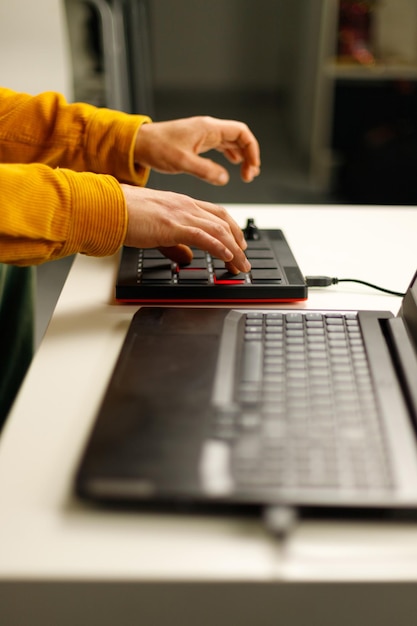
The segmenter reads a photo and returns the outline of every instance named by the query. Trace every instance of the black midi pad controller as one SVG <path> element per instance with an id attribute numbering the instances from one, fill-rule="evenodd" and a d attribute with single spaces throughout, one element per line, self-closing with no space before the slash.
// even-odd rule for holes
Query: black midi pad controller
<path id="1" fill-rule="evenodd" d="M 253 220 L 249 219 L 244 232 L 248 246 L 245 252 L 251 264 L 251 272 L 234 275 L 226 270 L 224 262 L 201 250 L 192 248 L 193 258 L 188 265 L 180 265 L 166 258 L 158 249 L 123 248 L 116 284 L 116 300 L 123 302 L 135 302 L 145 304 L 179 304 L 274 303 L 304 300 L 307 298 L 307 285 L 293 254 L 281 230 L 263 230 L 256 227 Z"/>

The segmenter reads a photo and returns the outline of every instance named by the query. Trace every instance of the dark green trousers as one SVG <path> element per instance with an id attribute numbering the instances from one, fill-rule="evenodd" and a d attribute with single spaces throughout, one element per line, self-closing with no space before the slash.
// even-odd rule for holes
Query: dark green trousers
<path id="1" fill-rule="evenodd" d="M 35 283 L 35 269 L 30 267 L 17 267 L 0 264 L 0 430 L 3 425 L 32 358 L 34 347 L 34 305 Z"/>

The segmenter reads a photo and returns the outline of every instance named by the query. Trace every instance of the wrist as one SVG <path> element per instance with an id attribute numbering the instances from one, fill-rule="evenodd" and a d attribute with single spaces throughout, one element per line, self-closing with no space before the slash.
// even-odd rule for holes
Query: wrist
<path id="1" fill-rule="evenodd" d="M 150 120 L 142 123 L 138 129 L 135 140 L 134 155 L 134 161 L 135 169 L 140 170 L 146 169 L 150 167 L 150 162 L 148 156 L 150 151 L 151 141 L 150 136 L 152 132 L 151 126 L 154 123 Z"/>

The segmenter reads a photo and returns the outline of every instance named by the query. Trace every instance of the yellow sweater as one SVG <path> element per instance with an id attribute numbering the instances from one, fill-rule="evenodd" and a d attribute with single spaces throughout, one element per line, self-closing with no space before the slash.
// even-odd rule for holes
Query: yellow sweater
<path id="1" fill-rule="evenodd" d="M 57 93 L 48 93 L 32 96 L 0 88 L 0 262 L 18 265 L 32 265 L 80 252 L 88 255 L 101 256 L 113 254 L 123 243 L 127 225 L 127 213 L 124 197 L 118 181 L 145 186 L 149 171 L 135 167 L 133 152 L 136 135 L 141 124 L 150 121 L 148 117 L 101 109 L 85 104 L 69 104 Z"/>

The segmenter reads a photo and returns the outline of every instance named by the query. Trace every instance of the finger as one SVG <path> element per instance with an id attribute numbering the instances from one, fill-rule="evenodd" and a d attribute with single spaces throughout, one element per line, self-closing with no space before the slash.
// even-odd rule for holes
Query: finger
<path id="1" fill-rule="evenodd" d="M 180 225 L 177 230 L 176 234 L 177 240 L 192 246 L 208 251 L 211 255 L 224 261 L 233 263 L 238 271 L 246 272 L 250 270 L 250 265 L 241 247 L 236 240 L 228 225 L 218 220 L 200 218 L 195 217 L 192 226 L 188 225 Z"/>
<path id="2" fill-rule="evenodd" d="M 203 201 L 199 201 L 198 205 L 206 211 L 217 217 L 221 222 L 226 222 L 232 232 L 234 238 L 241 249 L 244 250 L 247 248 L 247 243 L 245 239 L 244 234 L 242 230 L 238 224 L 226 210 L 224 207 Z"/>
<path id="3" fill-rule="evenodd" d="M 208 234 L 207 232 L 199 231 L 199 233 L 194 235 L 190 240 L 190 244 L 208 252 L 213 257 L 220 259 L 225 262 L 226 266 L 231 268 L 232 273 L 237 274 L 241 272 L 248 273 L 251 267 L 249 262 L 244 254 L 239 248 L 235 249 L 235 253 L 233 254 L 230 249 L 217 239 Z"/>
<path id="4" fill-rule="evenodd" d="M 180 265 L 185 265 L 189 264 L 192 260 L 193 254 L 189 246 L 183 244 L 179 244 L 175 246 L 165 247 L 159 247 L 158 249 L 168 258 Z"/>
<path id="5" fill-rule="evenodd" d="M 223 151 L 224 156 L 232 163 L 235 164 L 241 163 L 243 160 L 243 156 L 240 150 L 232 149 L 228 148 Z"/>
<path id="6" fill-rule="evenodd" d="M 237 150 L 242 154 L 244 162 L 248 165 L 256 168 L 260 168 L 260 149 L 259 144 L 255 137 L 249 129 L 246 124 L 237 122 L 226 122 L 223 128 L 223 139 L 225 148 Z"/>
<path id="7" fill-rule="evenodd" d="M 200 179 L 217 186 L 222 186 L 228 183 L 229 179 L 229 175 L 226 169 L 219 164 L 208 158 L 202 157 L 188 153 L 184 155 L 180 165 L 183 173 L 193 175 Z"/>
<path id="8" fill-rule="evenodd" d="M 218 151 L 222 152 L 229 162 L 235 165 L 241 163 L 241 176 L 242 180 L 246 182 L 250 182 L 256 177 L 260 174 L 260 166 L 254 165 L 247 159 L 247 155 L 244 154 L 242 150 L 228 148 L 224 149 Z"/>
<path id="9" fill-rule="evenodd" d="M 241 166 L 241 177 L 244 182 L 252 182 L 260 173 L 260 168 L 254 166 L 248 165 L 245 161 Z"/>
<path id="10" fill-rule="evenodd" d="M 235 275 L 240 273 L 240 270 L 235 266 L 233 262 L 226 262 L 225 265 L 227 271 Z M 250 271 L 248 270 L 247 270 L 245 271 Z"/>

